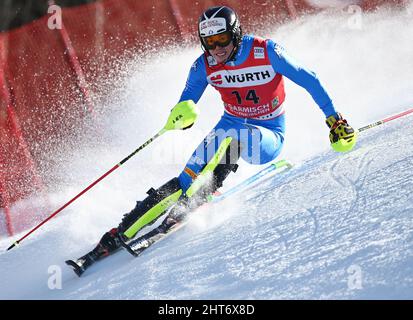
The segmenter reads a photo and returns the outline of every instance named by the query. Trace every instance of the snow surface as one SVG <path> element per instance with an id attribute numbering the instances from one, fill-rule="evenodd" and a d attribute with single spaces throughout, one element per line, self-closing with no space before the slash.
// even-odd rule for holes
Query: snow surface
<path id="1" fill-rule="evenodd" d="M 201 117 L 191 131 L 167 133 L 22 243 L 21 247 L 4 252 L 12 240 L 0 239 L 0 299 L 413 299 L 413 129 L 411 116 L 362 133 L 354 151 L 341 155 L 329 150 L 328 133 L 322 113 L 304 90 L 287 81 L 287 125 L 286 146 L 281 156 L 294 162 L 296 166 L 288 173 L 272 176 L 250 190 L 198 211 L 191 218 L 189 224 L 136 258 L 123 251 L 95 265 L 79 278 L 63 263 L 66 259 L 78 257 L 91 248 L 105 231 L 118 224 L 123 214 L 129 211 L 151 186 L 157 187 L 179 173 L 194 148 L 220 117 L 222 110 L 217 93 L 209 88 L 200 101 Z M 295 57 L 317 72 L 340 110 L 356 128 L 413 106 L 413 22 L 411 6 L 404 12 L 381 11 L 363 15 L 356 25 L 348 12 L 306 17 L 263 34 L 278 41 Z M 160 129 L 183 88 L 189 67 L 200 52 L 197 47 L 163 52 L 160 57 L 129 62 L 122 90 L 118 90 L 110 106 L 114 110 L 107 119 L 104 135 L 96 138 L 96 145 L 79 145 L 77 151 L 63 156 L 59 183 L 50 195 L 51 208 L 58 208 Z M 259 170 L 261 166 L 241 165 L 238 173 L 228 178 L 225 187 L 231 186 Z M 61 289 L 49 289 L 56 273 L 62 276 Z"/>

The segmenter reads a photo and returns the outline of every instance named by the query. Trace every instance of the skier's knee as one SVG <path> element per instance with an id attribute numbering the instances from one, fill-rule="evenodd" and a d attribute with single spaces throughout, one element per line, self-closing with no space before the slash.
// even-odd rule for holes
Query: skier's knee
<path id="1" fill-rule="evenodd" d="M 193 166 L 187 165 L 180 175 L 179 179 L 183 192 L 190 197 L 201 189 L 203 190 L 203 193 L 212 193 L 222 186 L 223 182 L 229 174 L 231 172 L 235 172 L 238 166 L 237 162 L 240 156 L 241 149 L 239 141 L 228 136 L 220 145 L 214 155 L 209 161 L 209 162 L 202 166 Z M 206 177 L 211 177 L 210 180 L 204 178 Z"/>

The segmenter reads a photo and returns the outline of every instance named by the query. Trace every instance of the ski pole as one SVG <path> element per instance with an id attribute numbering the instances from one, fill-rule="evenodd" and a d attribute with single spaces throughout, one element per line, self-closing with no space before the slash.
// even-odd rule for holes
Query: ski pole
<path id="1" fill-rule="evenodd" d="M 292 164 L 286 160 L 279 160 L 279 161 L 272 163 L 257 173 L 245 180 L 234 187 L 220 195 L 212 195 L 208 197 L 208 202 L 217 202 L 222 200 L 230 195 L 234 193 L 240 192 L 253 183 L 270 172 L 284 167 L 289 169 L 292 168 Z"/>
<path id="2" fill-rule="evenodd" d="M 362 127 L 357 130 L 360 132 L 367 130 L 371 128 L 376 127 L 385 123 L 399 118 L 407 115 L 411 113 L 413 113 L 413 108 L 412 108 L 405 111 L 394 115 L 368 125 Z"/>
<path id="3" fill-rule="evenodd" d="M 121 166 L 140 151 L 168 130 L 162 129 L 155 135 L 138 148 L 125 158 L 100 177 L 87 187 L 79 193 L 69 201 L 57 210 L 46 219 L 31 230 L 21 238 L 12 244 L 7 250 L 9 250 L 13 248 L 35 231 L 51 219 L 64 209 L 81 196 L 102 180 L 110 174 Z"/>
<path id="4" fill-rule="evenodd" d="M 187 100 L 179 103 L 172 109 L 166 124 L 159 132 L 121 161 L 83 190 L 68 202 L 61 207 L 46 219 L 31 230 L 21 238 L 13 243 L 6 251 L 10 250 L 13 248 L 51 219 L 64 209 L 81 196 L 106 177 L 121 166 L 140 151 L 156 139 L 169 130 L 179 130 L 188 128 L 192 126 L 198 116 L 199 112 L 198 108 L 192 100 Z"/>

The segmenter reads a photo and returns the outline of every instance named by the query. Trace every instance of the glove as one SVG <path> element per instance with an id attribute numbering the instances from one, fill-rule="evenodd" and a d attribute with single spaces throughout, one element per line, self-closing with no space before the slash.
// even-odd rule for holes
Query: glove
<path id="1" fill-rule="evenodd" d="M 350 126 L 340 113 L 335 114 L 330 116 L 326 119 L 326 123 L 330 130 L 329 138 L 332 147 L 334 151 L 341 152 L 347 152 L 353 149 L 354 145 L 356 144 L 357 138 L 357 134 L 354 129 Z"/>
<path id="2" fill-rule="evenodd" d="M 183 101 L 179 103 L 172 109 L 164 129 L 169 130 L 184 130 L 190 128 L 195 122 L 199 114 L 199 111 L 195 103 L 191 100 L 186 100 L 188 101 Z"/>

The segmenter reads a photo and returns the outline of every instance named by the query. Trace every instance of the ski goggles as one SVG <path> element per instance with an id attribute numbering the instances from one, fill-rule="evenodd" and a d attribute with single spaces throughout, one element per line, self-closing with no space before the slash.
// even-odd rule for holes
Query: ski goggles
<path id="1" fill-rule="evenodd" d="M 229 45 L 232 40 L 232 36 L 230 32 L 226 32 L 202 38 L 205 48 L 209 50 L 213 50 L 215 49 L 217 45 L 221 47 L 225 47 Z"/>

